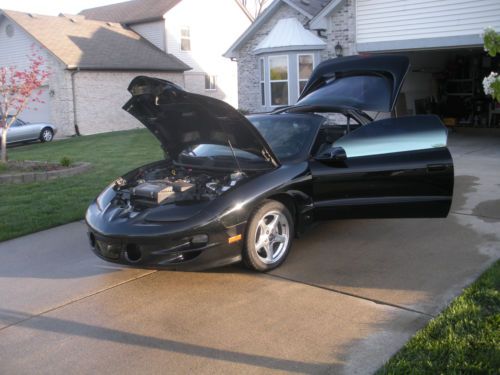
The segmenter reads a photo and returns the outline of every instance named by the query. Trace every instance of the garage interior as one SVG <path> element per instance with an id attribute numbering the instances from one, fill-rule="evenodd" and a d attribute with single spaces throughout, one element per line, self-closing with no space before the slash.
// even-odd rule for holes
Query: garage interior
<path id="1" fill-rule="evenodd" d="M 489 56 L 483 49 L 479 48 L 450 49 L 415 51 L 402 53 L 410 58 L 411 70 L 407 76 L 395 109 L 395 116 L 401 116 L 419 114 L 437 114 L 447 126 L 451 128 L 463 127 L 468 128 L 500 128 L 500 104 L 494 102 L 491 97 L 485 95 L 482 83 L 484 77 L 489 75 L 491 71 L 499 71 L 500 63 L 498 56 L 494 58 Z"/>

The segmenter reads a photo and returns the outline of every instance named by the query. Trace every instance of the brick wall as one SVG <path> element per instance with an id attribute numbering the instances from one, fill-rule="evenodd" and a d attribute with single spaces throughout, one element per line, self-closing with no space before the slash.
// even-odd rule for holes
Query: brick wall
<path id="1" fill-rule="evenodd" d="M 130 97 L 127 88 L 131 80 L 138 75 L 152 76 L 171 81 L 181 86 L 184 86 L 184 79 L 182 73 L 143 72 L 98 72 L 82 71 L 75 74 L 77 119 L 79 130 L 82 135 L 130 129 L 143 127 L 143 125 L 132 116 L 124 111 L 122 107 Z"/>
<path id="2" fill-rule="evenodd" d="M 52 56 L 49 60 L 51 68 L 51 74 L 49 80 L 49 89 L 51 93 L 50 102 L 51 121 L 58 129 L 56 137 L 67 137 L 75 134 L 74 126 L 71 73 L 65 69 L 64 65 L 60 61 L 53 57 Z"/>
<path id="3" fill-rule="evenodd" d="M 346 56 L 357 54 L 356 47 L 355 10 L 355 4 L 354 0 L 346 0 L 340 5 L 336 11 L 331 14 L 328 20 L 328 27 L 326 33 L 323 35 L 327 36 L 327 47 L 321 54 L 322 61 L 324 60 L 335 57 L 335 46 L 339 41 L 343 49 L 343 55 Z"/>

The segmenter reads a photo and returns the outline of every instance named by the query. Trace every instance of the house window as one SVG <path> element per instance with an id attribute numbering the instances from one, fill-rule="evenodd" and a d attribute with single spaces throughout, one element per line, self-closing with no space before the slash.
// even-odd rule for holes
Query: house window
<path id="1" fill-rule="evenodd" d="M 191 51 L 190 29 L 190 28 L 186 26 L 181 28 L 181 51 Z"/>
<path id="2" fill-rule="evenodd" d="M 313 69 L 314 61 L 312 54 L 304 54 L 302 55 L 298 55 L 298 94 L 302 93 L 303 90 L 312 73 Z"/>
<path id="3" fill-rule="evenodd" d="M 205 90 L 216 90 L 216 76 L 212 75 L 205 74 Z"/>
<path id="4" fill-rule="evenodd" d="M 269 56 L 269 70 L 270 74 L 269 79 L 270 80 L 271 106 L 277 106 L 288 105 L 289 102 L 288 95 L 289 90 L 288 85 L 288 58 L 287 54 L 282 56 Z"/>
<path id="5" fill-rule="evenodd" d="M 260 76 L 260 85 L 261 105 L 264 106 L 265 106 L 266 102 L 265 101 L 265 75 L 264 58 L 260 58 L 259 60 Z"/>

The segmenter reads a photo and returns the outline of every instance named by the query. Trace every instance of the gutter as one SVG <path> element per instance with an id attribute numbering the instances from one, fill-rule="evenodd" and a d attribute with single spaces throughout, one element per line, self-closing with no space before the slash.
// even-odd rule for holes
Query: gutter
<path id="1" fill-rule="evenodd" d="M 77 113 L 76 91 L 75 88 L 75 76 L 80 70 L 81 69 L 77 66 L 72 65 L 67 67 L 69 69 L 67 70 L 72 70 L 70 74 L 71 74 L 72 91 L 73 111 L 73 116 L 75 135 L 80 137 L 81 133 L 80 135 L 77 119 L 78 118 Z"/>

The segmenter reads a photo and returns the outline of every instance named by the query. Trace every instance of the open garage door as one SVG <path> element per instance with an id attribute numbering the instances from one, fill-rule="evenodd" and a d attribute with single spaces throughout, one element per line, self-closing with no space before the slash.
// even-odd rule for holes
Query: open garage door
<path id="1" fill-rule="evenodd" d="M 475 48 L 439 49 L 401 52 L 388 54 L 402 54 L 410 58 L 411 67 L 401 91 L 400 97 L 396 107 L 396 116 L 423 114 L 437 114 L 448 127 L 500 127 L 500 113 L 500 109 L 489 96 L 484 95 L 482 80 L 492 71 L 500 69 L 500 58 L 492 58 L 485 53 L 482 48 Z"/>

